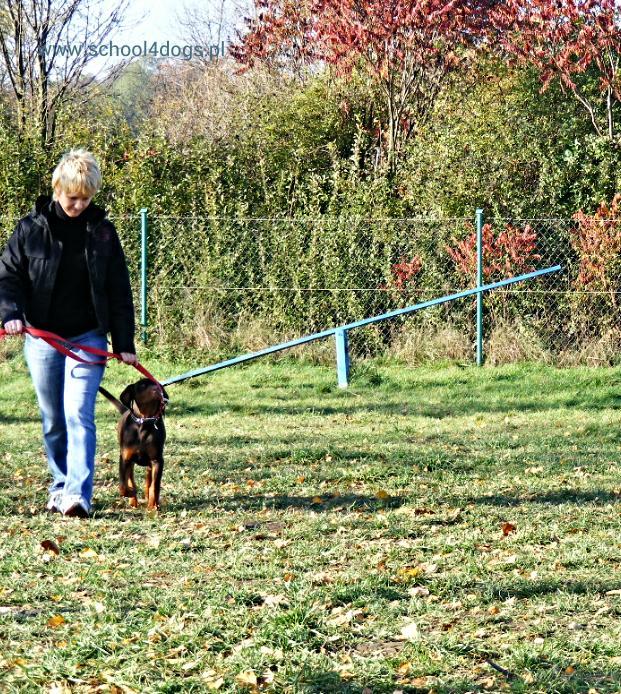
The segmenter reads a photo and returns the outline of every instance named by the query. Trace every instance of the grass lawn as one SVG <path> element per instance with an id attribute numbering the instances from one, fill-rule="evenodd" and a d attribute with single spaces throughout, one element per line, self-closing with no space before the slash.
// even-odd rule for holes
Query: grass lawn
<path id="1" fill-rule="evenodd" d="M 557 369 L 542 366 L 410 368 L 380 363 L 359 367 L 349 390 L 336 389 L 334 369 L 289 361 L 257 363 L 171 387 L 161 515 L 154 517 L 118 498 L 114 408 L 101 398 L 97 414 L 99 443 L 94 518 L 84 521 L 45 515 L 47 474 L 34 395 L 20 355 L 0 363 L 0 426 L 0 691 L 5 692 L 366 692 L 621 692 L 621 437 L 618 415 L 621 369 Z M 127 367 L 113 364 L 105 380 L 116 394 L 133 375 Z M 179 373 L 185 366 L 146 361 L 149 368 L 162 377 Z"/>

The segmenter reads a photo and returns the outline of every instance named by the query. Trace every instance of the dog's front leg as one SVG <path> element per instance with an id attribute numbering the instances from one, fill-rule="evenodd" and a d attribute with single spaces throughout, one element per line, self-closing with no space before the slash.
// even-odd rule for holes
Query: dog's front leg
<path id="1" fill-rule="evenodd" d="M 132 459 L 133 455 L 133 451 L 129 451 L 123 450 L 119 460 L 119 492 L 122 497 L 129 497 L 130 506 L 137 507 L 138 505 L 136 486 L 134 478 L 134 464 Z"/>
<path id="2" fill-rule="evenodd" d="M 149 463 L 146 468 L 145 485 L 145 498 L 149 504 L 150 495 L 150 491 L 152 484 L 153 478 L 152 469 L 152 465 L 153 464 Z"/>
<path id="3" fill-rule="evenodd" d="M 161 481 L 163 472 L 164 462 L 163 458 L 151 460 L 150 463 L 150 470 L 147 474 L 150 481 L 148 493 L 148 510 L 160 510 L 160 497 Z"/>

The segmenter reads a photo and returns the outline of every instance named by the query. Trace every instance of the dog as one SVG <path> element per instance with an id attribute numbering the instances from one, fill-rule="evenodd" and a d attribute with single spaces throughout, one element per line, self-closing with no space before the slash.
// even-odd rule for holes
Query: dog
<path id="1" fill-rule="evenodd" d="M 135 383 L 128 385 L 117 399 L 104 388 L 100 386 L 99 391 L 112 403 L 122 416 L 117 425 L 118 438 L 120 447 L 119 468 L 119 489 L 121 497 L 128 497 L 130 506 L 138 507 L 137 491 L 134 476 L 134 464 L 146 467 L 145 492 L 148 511 L 159 511 L 161 483 L 164 465 L 163 451 L 166 435 L 163 417 L 168 399 L 166 391 L 158 384 L 144 377 Z"/>

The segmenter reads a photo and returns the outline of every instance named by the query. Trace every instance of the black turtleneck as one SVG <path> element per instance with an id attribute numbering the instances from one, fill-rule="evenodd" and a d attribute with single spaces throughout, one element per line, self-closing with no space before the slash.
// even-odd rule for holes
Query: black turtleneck
<path id="1" fill-rule="evenodd" d="M 62 254 L 52 294 L 48 325 L 41 327 L 66 338 L 74 337 L 97 327 L 98 323 L 91 296 L 91 288 L 85 250 L 86 246 L 87 222 L 92 211 L 89 205 L 77 218 L 67 215 L 58 201 L 52 201 L 47 216 L 52 234 L 62 245 Z"/>

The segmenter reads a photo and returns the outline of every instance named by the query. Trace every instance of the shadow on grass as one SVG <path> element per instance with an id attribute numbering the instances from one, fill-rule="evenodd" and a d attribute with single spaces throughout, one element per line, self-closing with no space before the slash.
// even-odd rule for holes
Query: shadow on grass
<path id="1" fill-rule="evenodd" d="M 468 497 L 455 497 L 452 502 L 459 505 L 473 504 L 506 507 L 517 507 L 529 504 L 547 504 L 551 505 L 580 504 L 608 505 L 614 503 L 621 503 L 621 497 L 619 493 L 607 490 L 587 490 L 559 489 L 559 490 L 528 494 L 521 496 L 496 495 Z"/>
<path id="2" fill-rule="evenodd" d="M 564 672 L 567 663 L 558 664 L 558 669 L 550 663 L 546 663 L 545 669 L 541 674 L 541 682 L 528 684 L 517 675 L 509 680 L 490 669 L 489 675 L 482 673 L 479 682 L 474 678 L 458 678 L 446 684 L 442 684 L 431 678 L 430 685 L 416 686 L 396 680 L 364 685 L 344 680 L 336 671 L 305 672 L 299 680 L 299 691 L 305 694 L 324 694 L 328 692 L 336 694 L 362 694 L 366 691 L 375 694 L 393 694 L 397 691 L 406 694 L 458 694 L 498 691 L 524 692 L 531 691 L 553 691 L 558 694 L 575 694 L 579 692 L 595 691 L 599 694 L 619 693 L 620 674 L 616 672 L 606 672 L 577 668 L 573 676 L 567 676 Z M 487 678 L 493 676 L 496 684 L 492 686 Z"/>
<path id="3" fill-rule="evenodd" d="M 0 424 L 16 424 L 16 425 L 29 423 L 33 423 L 40 422 L 39 416 L 25 415 L 24 416 L 6 415 L 0 412 Z"/>
<path id="4" fill-rule="evenodd" d="M 207 496 L 197 496 L 176 500 L 172 500 L 165 506 L 164 511 L 175 512 L 186 510 L 200 511 L 215 508 L 226 511 L 252 511 L 266 509 L 276 510 L 289 509 L 311 510 L 316 512 L 349 511 L 353 510 L 364 511 L 373 511 L 390 508 L 397 508 L 409 502 L 407 497 L 390 497 L 386 499 L 379 499 L 374 496 L 351 494 L 345 494 L 337 496 L 307 496 L 279 495 L 269 496 L 240 494 L 229 497 Z"/>
<path id="5" fill-rule="evenodd" d="M 548 595 L 557 594 L 582 596 L 583 595 L 604 595 L 612 590 L 615 596 L 621 588 L 621 579 L 599 580 L 589 579 L 573 581 L 551 578 L 543 580 L 520 580 L 502 583 L 494 583 L 485 587 L 492 600 L 505 600 L 511 598 L 526 599 Z M 477 583 L 479 591 L 482 586 Z"/>
<path id="6" fill-rule="evenodd" d="M 173 416 L 212 416 L 227 412 L 247 416 L 321 415 L 326 416 L 381 413 L 387 415 L 416 416 L 434 419 L 444 419 L 456 416 L 470 416 L 478 414 L 507 414 L 511 412 L 533 413 L 575 408 L 592 411 L 621 409 L 621 397 L 614 394 L 586 399 L 574 397 L 559 389 L 558 397 L 548 402 L 532 397 L 516 397 L 515 390 L 507 389 L 507 399 L 495 392 L 491 401 L 486 393 L 466 391 L 441 395 L 437 393 L 432 397 L 424 391 L 419 399 L 412 399 L 412 392 L 407 399 L 390 402 L 386 402 L 386 392 L 378 391 L 376 403 L 372 401 L 373 395 L 368 395 L 369 401 L 361 404 L 350 401 L 342 402 L 337 400 L 327 402 L 318 395 L 314 398 L 300 402 L 298 397 L 292 396 L 290 404 L 276 404 L 258 399 L 254 404 L 229 402 L 225 403 L 191 404 L 184 401 L 177 402 L 169 414 Z M 554 391 L 547 396 L 554 398 Z"/>

